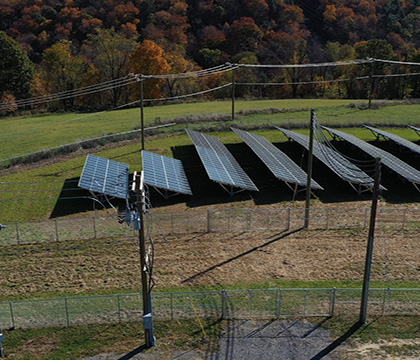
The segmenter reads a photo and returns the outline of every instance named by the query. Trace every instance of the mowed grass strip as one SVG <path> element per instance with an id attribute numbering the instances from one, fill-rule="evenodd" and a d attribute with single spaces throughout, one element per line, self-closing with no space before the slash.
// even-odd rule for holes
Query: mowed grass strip
<path id="1" fill-rule="evenodd" d="M 50 359 L 63 360 L 77 359 L 102 354 L 102 356 L 121 356 L 131 353 L 142 352 L 145 357 L 167 359 L 173 358 L 174 354 L 180 354 L 192 351 L 193 356 L 209 355 L 216 352 L 219 348 L 219 339 L 228 329 L 235 325 L 235 322 L 219 321 L 212 319 L 200 318 L 201 322 L 205 331 L 205 335 L 196 319 L 187 320 L 159 321 L 154 322 L 157 347 L 141 350 L 141 346 L 144 345 L 144 333 L 140 322 L 104 325 L 74 326 L 66 328 L 22 329 L 5 332 L 5 353 L 7 357 L 21 360 L 25 359 L 44 360 Z M 418 330 L 420 326 L 420 317 L 406 317 L 402 316 L 373 318 L 367 323 L 350 332 L 357 321 L 357 317 L 338 315 L 326 320 L 314 318 L 306 320 L 311 322 L 315 328 L 320 327 L 330 332 L 331 345 L 336 339 L 339 343 L 332 353 L 351 359 L 367 358 L 371 359 L 398 358 L 417 358 L 420 354 L 420 345 L 418 339 Z M 261 320 L 261 327 L 273 320 Z M 306 321 L 297 318 L 296 321 Z"/>
<path id="2" fill-rule="evenodd" d="M 111 134 L 129 131 L 140 128 L 140 112 L 138 108 L 89 113 L 44 114 L 0 119 L 2 131 L 0 135 L 3 145 L 0 149 L 0 160 L 7 159 L 45 149 Z M 283 100 L 236 100 L 235 107 L 237 122 L 249 127 L 266 127 L 274 124 L 295 127 L 307 126 L 310 109 L 315 109 L 320 121 L 327 125 L 346 126 L 352 126 L 365 123 L 389 125 L 394 124 L 402 125 L 419 123 L 419 114 L 420 104 L 411 104 L 388 101 L 385 106 L 367 110 L 356 106 L 349 106 L 353 103 L 366 104 L 363 100 L 291 99 Z M 145 107 L 145 127 L 195 115 L 231 114 L 231 101 L 218 101 L 215 102 L 191 103 Z M 283 113 L 264 113 L 268 109 L 280 109 Z"/>

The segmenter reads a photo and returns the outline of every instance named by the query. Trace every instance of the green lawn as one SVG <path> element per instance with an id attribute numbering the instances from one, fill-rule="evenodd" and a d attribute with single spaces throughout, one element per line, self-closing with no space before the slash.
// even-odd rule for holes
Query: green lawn
<path id="1" fill-rule="evenodd" d="M 352 126 L 368 122 L 378 124 L 393 124 L 397 127 L 388 130 L 411 141 L 419 141 L 419 136 L 404 125 L 420 123 L 420 105 L 410 105 L 399 102 L 390 102 L 388 106 L 367 110 L 348 106 L 355 101 L 345 100 L 310 100 L 280 100 L 236 101 L 237 112 L 275 108 L 285 110 L 281 113 L 238 114 L 235 121 L 206 121 L 183 123 L 156 137 L 146 139 L 146 149 L 173 157 L 172 148 L 192 144 L 184 131 L 185 127 L 205 131 L 223 130 L 213 133 L 225 143 L 240 143 L 241 139 L 231 131 L 227 131 L 230 126 L 239 126 L 251 129 L 262 129 L 253 131 L 266 137 L 273 142 L 286 141 L 286 137 L 280 132 L 272 129 L 274 125 L 289 127 L 308 127 L 311 108 L 315 108 L 321 124 L 339 127 Z M 0 119 L 2 130 L 0 140 L 4 140 L 0 149 L 0 160 L 59 145 L 106 134 L 130 130 L 139 126 L 139 109 L 130 109 L 96 114 L 52 114 Z M 47 219 L 56 205 L 57 199 L 66 180 L 73 180 L 75 188 L 85 160 L 85 154 L 50 166 L 36 167 L 32 170 L 19 171 L 3 171 L 0 177 L 0 220 L 4 223 Z M 146 125 L 166 120 L 194 114 L 231 113 L 231 101 L 170 105 L 149 107 L 145 109 Z M 140 142 L 122 146 L 111 150 L 97 152 L 92 148 L 92 153 L 126 163 L 130 164 L 130 171 L 140 170 Z M 365 140 L 374 140 L 374 136 L 369 130 L 359 127 L 343 129 Z M 307 134 L 307 129 L 299 130 Z"/>
<path id="2" fill-rule="evenodd" d="M 69 113 L 36 115 L 19 117 L 0 118 L 1 129 L 0 140 L 4 140 L 0 149 L 0 161 L 33 152 L 96 137 L 133 130 L 140 127 L 140 112 L 138 108 L 87 114 Z M 235 124 L 252 127 L 270 127 L 274 124 L 296 127 L 307 126 L 309 119 L 309 112 L 312 108 L 316 110 L 319 121 L 323 124 L 341 126 L 353 126 L 357 124 L 370 123 L 387 125 L 392 124 L 404 125 L 420 123 L 419 111 L 420 105 L 410 105 L 399 102 L 389 102 L 390 105 L 376 109 L 366 110 L 348 106 L 353 102 L 361 103 L 366 101 L 309 99 L 300 100 L 296 99 L 286 100 L 265 100 L 251 101 L 239 100 L 235 102 L 236 118 Z M 231 114 L 231 101 L 227 101 L 194 103 L 145 107 L 145 126 L 194 115 L 213 114 Z M 261 111 L 272 108 L 282 110 L 282 113 L 266 114 L 262 113 L 245 115 L 247 111 Z M 212 122 L 209 126 L 217 126 Z"/>

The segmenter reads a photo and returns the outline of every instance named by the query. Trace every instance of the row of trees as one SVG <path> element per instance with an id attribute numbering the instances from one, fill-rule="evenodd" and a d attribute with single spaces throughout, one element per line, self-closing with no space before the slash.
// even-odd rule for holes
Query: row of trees
<path id="1" fill-rule="evenodd" d="M 216 66 L 227 62 L 255 64 L 278 64 L 335 61 L 369 57 L 415 61 L 420 60 L 420 0 L 316 0 L 312 1 L 286 0 L 138 0 L 132 1 L 98 0 L 9 0 L 0 5 L 0 81 L 0 102 L 10 102 L 9 111 L 15 110 L 14 99 L 60 92 L 124 77 L 130 72 L 147 74 L 178 73 Z M 292 82 L 352 78 L 372 73 L 372 68 L 357 67 L 313 70 L 256 70 L 242 69 L 236 73 L 238 82 Z M 340 84 L 247 88 L 239 88 L 238 95 L 269 96 L 310 96 L 361 97 L 366 95 L 370 85 L 363 81 Z M 115 106 L 138 98 L 138 85 L 117 88 L 90 96 L 66 99 L 48 105 L 57 108 L 91 108 Z M 206 89 L 230 80 L 226 74 L 199 80 L 170 80 L 150 81 L 145 87 L 147 97 L 175 96 L 184 93 Z M 416 77 L 408 79 L 388 80 L 377 88 L 377 96 L 390 97 L 418 96 Z M 388 73 L 397 71 L 409 72 L 409 68 L 374 67 L 375 72 Z M 215 96 L 226 96 L 222 91 Z"/>

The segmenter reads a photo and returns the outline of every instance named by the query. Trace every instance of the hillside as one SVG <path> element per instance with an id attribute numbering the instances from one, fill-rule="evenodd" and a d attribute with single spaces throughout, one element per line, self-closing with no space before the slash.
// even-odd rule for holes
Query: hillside
<path id="1" fill-rule="evenodd" d="M 0 52 L 3 59 L 0 64 L 0 101 L 11 105 L 2 113 L 16 111 L 14 100 L 32 96 L 40 96 L 122 78 L 131 72 L 146 74 L 180 73 L 201 68 L 211 68 L 225 63 L 278 64 L 327 62 L 372 57 L 393 60 L 418 61 L 420 41 L 418 29 L 420 22 L 420 7 L 417 1 L 382 0 L 289 1 L 282 0 L 162 1 L 140 0 L 129 1 L 71 0 L 64 2 L 55 1 L 9 0 L 0 2 L 0 33 L 4 30 Z M 345 69 L 295 70 L 245 70 L 236 74 L 238 82 L 287 82 L 318 81 L 370 74 L 370 67 L 354 67 Z M 369 90 L 365 83 L 361 85 L 332 86 L 334 85 L 243 88 L 238 90 L 238 96 L 289 97 L 325 96 L 330 97 L 364 98 Z M 104 108 L 117 105 L 138 98 L 138 88 L 123 86 L 100 94 L 44 104 L 51 109 L 70 108 Z M 156 81 L 145 92 L 152 98 L 174 96 L 209 88 L 228 79 L 224 74 L 200 81 L 180 80 Z M 376 96 L 383 98 L 415 97 L 419 96 L 416 76 L 402 81 L 388 81 L 376 90 Z M 381 66 L 373 70 L 378 73 L 406 72 L 410 69 Z M 220 92 L 212 97 L 226 97 L 230 92 Z"/>

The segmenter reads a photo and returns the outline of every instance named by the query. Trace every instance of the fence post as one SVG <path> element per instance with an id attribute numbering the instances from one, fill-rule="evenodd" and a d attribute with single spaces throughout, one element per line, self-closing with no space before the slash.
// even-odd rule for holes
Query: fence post
<path id="1" fill-rule="evenodd" d="M 170 296 L 170 308 L 171 316 L 171 320 L 174 320 L 173 304 L 173 294 L 171 291 Z"/>
<path id="2" fill-rule="evenodd" d="M 249 290 L 250 297 L 249 308 L 249 314 L 251 318 L 252 316 L 253 302 L 254 294 L 253 290 Z"/>
<path id="3" fill-rule="evenodd" d="M 95 240 L 97 237 L 97 233 L 96 222 L 96 218 L 94 217 L 91 219 L 93 220 L 93 224 L 94 238 Z"/>
<path id="4" fill-rule="evenodd" d="M 65 305 L 66 321 L 67 327 L 71 326 L 70 325 L 69 318 L 69 314 L 68 305 L 67 298 L 64 298 Z"/>
<path id="5" fill-rule="evenodd" d="M 335 307 L 336 293 L 336 287 L 335 287 L 331 290 L 330 305 L 330 315 L 331 317 L 334 316 Z"/>
<path id="6" fill-rule="evenodd" d="M 14 330 L 15 326 L 14 314 L 13 307 L 13 303 L 11 302 L 9 302 L 10 314 L 11 315 L 12 327 Z"/>
<path id="7" fill-rule="evenodd" d="M 59 238 L 58 225 L 57 220 L 54 220 L 55 226 L 55 232 L 56 238 L 56 242 L 59 242 Z"/>
<path id="8" fill-rule="evenodd" d="M 250 211 L 251 211 L 248 207 L 246 215 L 246 228 L 249 232 L 251 225 L 251 218 Z"/>
<path id="9" fill-rule="evenodd" d="M 406 216 L 407 208 L 405 208 L 403 214 L 402 230 L 404 230 L 406 221 Z"/>
<path id="10" fill-rule="evenodd" d="M 225 319 L 227 319 L 227 294 L 226 290 L 222 290 L 221 292 L 222 300 L 222 320 Z"/>
<path id="11" fill-rule="evenodd" d="M 365 213 L 364 224 L 364 228 L 366 228 L 367 224 L 368 210 L 368 208 L 365 208 Z"/>
<path id="12" fill-rule="evenodd" d="M 289 231 L 290 230 L 291 214 L 291 210 L 289 207 L 287 210 L 287 220 L 286 231 Z"/>
<path id="13" fill-rule="evenodd" d="M 307 309 L 307 299 L 308 293 L 306 288 L 304 291 L 304 314 L 306 317 Z"/>
<path id="14" fill-rule="evenodd" d="M 329 212 L 330 214 L 328 207 L 326 210 L 326 230 L 329 230 Z"/>
<path id="15" fill-rule="evenodd" d="M 276 291 L 276 296 L 275 303 L 276 301 L 275 316 L 278 317 L 279 317 L 280 313 L 280 303 L 281 291 L 282 290 L 278 289 Z"/>
<path id="16" fill-rule="evenodd" d="M 211 213 L 209 208 L 207 211 L 207 232 L 210 232 L 211 230 Z"/>
<path id="17" fill-rule="evenodd" d="M 173 212 L 171 212 L 171 234 L 175 233 L 174 232 L 174 225 Z"/>
<path id="18" fill-rule="evenodd" d="M 269 230 L 270 226 L 269 225 L 270 221 L 269 212 L 266 208 L 265 213 L 266 211 L 266 220 L 267 228 L 265 229 Z"/>
<path id="19" fill-rule="evenodd" d="M 19 228 L 18 223 L 15 223 L 16 228 L 16 232 L 17 240 L 18 245 L 20 245 L 20 239 Z"/>
<path id="20" fill-rule="evenodd" d="M 121 309 L 120 296 L 118 293 L 117 297 L 117 301 L 118 313 L 118 320 L 120 324 L 121 322 Z"/>

